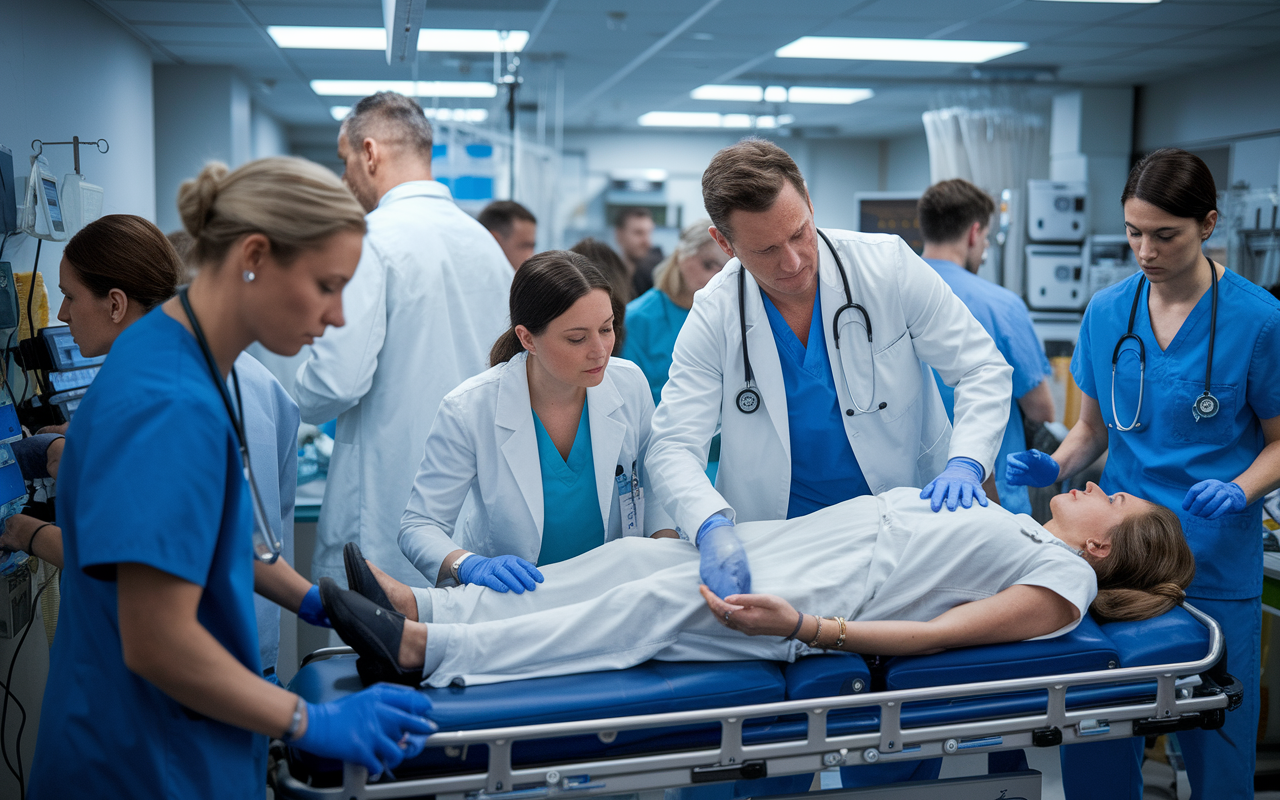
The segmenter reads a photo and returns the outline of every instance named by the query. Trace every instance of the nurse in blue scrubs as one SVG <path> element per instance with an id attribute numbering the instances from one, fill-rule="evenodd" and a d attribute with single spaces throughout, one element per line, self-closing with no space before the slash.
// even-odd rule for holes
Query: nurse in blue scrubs
<path id="1" fill-rule="evenodd" d="M 646 502 L 645 464 L 654 407 L 644 375 L 631 362 L 610 357 L 614 341 L 613 320 L 621 309 L 605 276 L 585 256 L 569 251 L 549 251 L 532 256 L 516 273 L 510 291 L 510 329 L 492 346 L 490 370 L 466 381 L 444 398 L 437 413 L 403 518 L 399 542 L 403 552 L 436 586 L 474 582 L 502 592 L 534 591 L 543 578 L 536 566 L 564 561 L 621 536 L 677 537 L 674 526 L 658 502 Z M 350 544 L 347 553 L 348 583 L 378 603 L 382 601 L 364 561 Z M 401 587 L 392 583 L 391 601 L 403 614 L 426 621 L 430 610 L 408 603 Z M 429 602 L 428 592 L 414 592 L 421 602 Z"/>
<path id="2" fill-rule="evenodd" d="M 1125 227 L 1142 272 L 1095 295 L 1086 311 L 1072 365 L 1073 376 L 1084 394 L 1080 420 L 1052 457 L 1034 450 L 1012 455 L 1006 460 L 1009 482 L 1043 486 L 1074 475 L 1108 451 L 1101 484 L 1106 492 L 1126 491 L 1179 511 L 1182 527 L 1196 558 L 1197 575 L 1187 592 L 1189 602 L 1220 622 L 1226 638 L 1227 670 L 1245 684 L 1245 701 L 1220 730 L 1178 732 L 1194 797 L 1252 798 L 1259 701 L 1262 566 L 1260 500 L 1280 482 L 1280 303 L 1264 290 L 1206 258 L 1201 248 L 1218 221 L 1214 181 L 1203 161 L 1188 152 L 1165 148 L 1148 155 L 1133 168 L 1122 196 Z M 1141 798 L 1142 738 L 1064 747 L 1064 781 L 1069 798 Z"/>
<path id="3" fill-rule="evenodd" d="M 685 227 L 672 254 L 653 271 L 657 277 L 655 286 L 628 304 L 626 310 L 628 335 L 621 355 L 639 366 L 648 380 L 655 405 L 661 401 L 661 391 L 667 380 L 676 338 L 692 307 L 694 294 L 706 285 L 711 278 L 722 270 L 728 258 L 709 233 L 710 219 L 700 219 Z"/>
<path id="4" fill-rule="evenodd" d="M 63 528 L 63 601 L 52 654 L 28 798 L 102 797 L 252 798 L 265 796 L 265 736 L 280 737 L 303 750 L 364 765 L 375 774 L 420 751 L 434 726 L 426 717 L 430 703 L 414 690 L 381 685 L 333 703 L 311 704 L 262 678 L 253 600 L 256 558 L 272 550 L 270 540 L 254 532 L 252 506 L 262 506 L 245 477 L 243 416 L 225 382 L 239 353 L 255 339 L 279 354 L 292 354 L 330 325 L 342 325 L 341 291 L 357 266 L 364 227 L 362 207 L 328 170 L 300 159 L 280 158 L 251 162 L 233 173 L 214 163 L 180 189 L 179 207 L 203 268 L 189 288 L 132 324 L 111 343 L 111 353 L 71 423 L 58 478 L 57 516 Z M 136 242 L 119 242 L 126 253 Z"/>

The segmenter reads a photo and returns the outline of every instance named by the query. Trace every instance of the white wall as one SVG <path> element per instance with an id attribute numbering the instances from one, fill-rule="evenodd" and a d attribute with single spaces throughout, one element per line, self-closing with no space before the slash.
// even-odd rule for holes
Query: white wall
<path id="1" fill-rule="evenodd" d="M 1136 141 L 1140 150 L 1146 151 L 1165 146 L 1193 146 L 1263 135 L 1276 135 L 1280 130 L 1280 103 L 1275 102 L 1280 79 L 1280 60 L 1272 55 L 1194 71 L 1141 87 L 1138 104 Z"/>
<path id="2" fill-rule="evenodd" d="M 909 191 L 922 193 L 931 184 L 929 156 L 926 136 L 921 129 L 921 133 L 887 140 L 887 158 L 884 191 Z"/>
<path id="3" fill-rule="evenodd" d="M 81 149 L 81 170 L 88 181 L 104 188 L 104 214 L 129 213 L 154 219 L 154 142 L 152 120 L 151 56 L 146 47 L 81 0 L 0 0 L 0 110 L 0 142 L 13 150 L 16 176 L 26 179 L 30 169 L 31 140 L 68 141 L 73 136 L 107 139 L 111 150 L 104 156 L 91 147 Z M 52 319 L 62 299 L 57 286 L 62 244 L 46 242 L 41 250 L 40 268 L 49 290 Z M 36 241 L 25 236 L 11 237 L 2 257 L 18 272 L 31 271 Z M 74 169 L 71 146 L 46 148 L 45 153 L 53 172 L 60 178 Z"/>
<path id="4" fill-rule="evenodd" d="M 0 141 L 14 152 L 16 172 L 25 178 L 29 171 L 30 140 L 65 141 L 74 136 L 108 139 L 110 151 L 104 156 L 92 148 L 82 149 L 81 170 L 88 180 L 104 188 L 104 213 L 128 213 L 155 218 L 151 55 L 146 47 L 82 0 L 0 0 L 0 110 Z M 24 645 L 15 672 L 13 691 L 29 713 L 22 742 L 22 753 L 28 769 L 34 748 L 48 659 L 48 646 L 37 610 L 35 626 Z M 41 252 L 40 269 L 49 287 L 51 315 L 56 313 L 62 295 L 57 289 L 61 244 L 45 242 Z M 36 242 L 23 236 L 11 237 L 3 255 L 18 273 L 31 270 Z M 71 147 L 52 147 L 45 150 L 52 170 L 59 177 L 73 170 Z M 0 797 L 17 797 L 17 783 L 6 771 L 0 771 Z M 13 752 L 17 729 L 15 709 L 11 706 L 7 729 L 9 753 Z M 14 653 L 16 640 L 0 640 L 0 662 L 7 665 Z"/>
<path id="5" fill-rule="evenodd" d="M 250 158 L 254 159 L 289 154 L 289 147 L 285 130 L 277 120 L 255 103 L 251 106 L 250 129 Z"/>

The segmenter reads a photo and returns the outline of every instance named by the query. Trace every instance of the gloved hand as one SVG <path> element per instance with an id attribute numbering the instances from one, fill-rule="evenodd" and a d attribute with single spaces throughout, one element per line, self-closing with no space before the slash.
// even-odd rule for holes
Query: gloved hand
<path id="1" fill-rule="evenodd" d="M 1045 487 L 1059 480 L 1060 466 L 1051 456 L 1039 450 L 1032 449 L 1006 455 L 1006 482 L 1012 486 L 1024 486 Z"/>
<path id="2" fill-rule="evenodd" d="M 945 501 L 949 511 L 955 511 L 958 504 L 969 509 L 975 499 L 983 506 L 988 506 L 988 500 L 982 487 L 983 471 L 980 465 L 974 460 L 963 457 L 954 457 L 949 460 L 945 469 L 927 486 L 921 491 L 920 499 L 931 498 L 931 507 L 933 512 L 939 512 Z"/>
<path id="3" fill-rule="evenodd" d="M 307 718 L 305 730 L 292 744 L 300 749 L 321 756 L 362 764 L 374 777 L 421 752 L 429 735 L 439 727 L 426 716 L 431 710 L 430 700 L 412 687 L 382 683 L 335 701 L 317 704 L 307 703 Z"/>
<path id="4" fill-rule="evenodd" d="M 751 579 L 748 561 L 743 545 L 733 530 L 734 522 L 721 514 L 714 514 L 699 527 L 695 542 L 700 551 L 700 578 L 709 589 L 721 598 L 736 594 L 751 593 Z"/>
<path id="5" fill-rule="evenodd" d="M 1217 480 L 1211 479 L 1200 481 L 1192 486 L 1183 500 L 1182 508 L 1196 516 L 1212 520 L 1217 519 L 1227 513 L 1243 511 L 1247 504 L 1247 499 L 1242 489 L 1234 482 L 1227 483 Z"/>
<path id="6" fill-rule="evenodd" d="M 513 591 L 518 594 L 534 590 L 537 583 L 543 582 L 543 576 L 533 564 L 519 557 L 508 555 L 489 558 L 471 554 L 462 564 L 458 571 L 459 580 L 463 583 L 477 583 L 502 593 Z"/>
<path id="7" fill-rule="evenodd" d="M 318 627 L 333 628 L 321 602 L 318 585 L 312 585 L 303 598 L 297 613 L 297 617 L 310 624 Z"/>

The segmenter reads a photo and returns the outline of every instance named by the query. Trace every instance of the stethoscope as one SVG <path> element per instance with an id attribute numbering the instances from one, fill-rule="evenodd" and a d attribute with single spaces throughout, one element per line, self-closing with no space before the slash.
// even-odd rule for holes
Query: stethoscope
<path id="1" fill-rule="evenodd" d="M 1119 338 L 1113 351 L 1111 387 L 1111 403 L 1114 426 L 1118 431 L 1127 432 L 1142 426 L 1139 420 L 1144 392 L 1145 364 L 1145 346 L 1141 337 L 1134 333 L 1135 318 L 1146 279 L 1144 275 L 1139 279 L 1132 304 L 1126 333 Z M 1137 342 L 1140 368 L 1139 392 L 1134 418 L 1127 427 L 1120 424 L 1116 410 L 1115 391 L 1117 365 L 1123 343 L 1131 339 Z M 1197 422 L 1204 418 L 1211 418 L 1218 413 L 1220 405 L 1218 400 L 1211 392 L 1211 382 L 1218 302 L 1218 275 L 1212 261 L 1206 257 L 1211 269 L 1211 312 L 1208 353 L 1206 366 L 1204 392 L 1193 403 L 1192 413 Z"/>
<path id="2" fill-rule="evenodd" d="M 748 350 L 745 314 L 745 267 L 740 264 L 738 276 L 739 313 L 746 386 L 737 394 L 736 405 L 740 412 L 747 414 L 755 412 L 761 404 L 761 396 L 756 388 Z M 864 321 L 869 345 L 873 342 L 871 321 L 865 308 L 853 301 L 851 289 L 841 258 L 828 237 L 821 229 L 816 229 L 835 259 L 837 270 L 841 278 L 846 299 L 846 303 L 835 312 L 833 320 L 833 336 L 836 347 L 840 349 L 840 335 L 839 322 L 843 313 L 849 310 L 856 310 L 861 314 Z M 871 387 L 872 400 L 866 409 L 859 406 L 853 398 L 853 391 L 846 374 L 846 384 L 854 410 L 858 413 L 869 413 L 874 404 L 875 388 L 874 354 L 872 354 Z M 882 409 L 888 404 L 882 402 L 877 408 Z"/>
<path id="3" fill-rule="evenodd" d="M 233 365 L 230 372 L 236 395 L 236 403 L 233 407 L 226 383 L 221 377 L 210 347 L 188 299 L 188 286 L 178 289 L 178 297 L 191 325 L 215 384 L 218 388 L 235 432 L 242 461 L 244 476 L 249 486 L 255 523 L 253 533 L 254 555 L 257 560 L 270 564 L 278 560 L 283 547 L 267 521 L 267 516 L 251 468 L 244 429 L 242 400 L 238 376 Z M 238 416 L 235 408 L 241 409 Z"/>

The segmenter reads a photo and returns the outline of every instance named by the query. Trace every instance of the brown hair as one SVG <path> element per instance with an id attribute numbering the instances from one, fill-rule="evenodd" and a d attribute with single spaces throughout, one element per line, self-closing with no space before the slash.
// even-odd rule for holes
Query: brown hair
<path id="1" fill-rule="evenodd" d="M 1158 616 L 1181 604 L 1185 596 L 1185 589 L 1195 576 L 1195 561 L 1176 514 L 1166 507 L 1155 505 L 1148 512 L 1128 516 L 1110 530 L 1111 553 L 1094 563 L 1098 585 L 1098 594 L 1091 607 L 1093 614 L 1102 621 L 1133 621 Z"/>
<path id="2" fill-rule="evenodd" d="M 622 230 L 630 220 L 635 218 L 653 220 L 653 215 L 650 209 L 642 207 L 629 207 L 623 209 L 617 213 L 614 226 L 616 230 Z"/>
<path id="3" fill-rule="evenodd" d="M 804 199 L 809 199 L 803 177 L 793 159 L 780 147 L 766 140 L 755 138 L 748 138 L 721 150 L 713 158 L 703 175 L 701 181 L 704 205 L 715 227 L 727 238 L 733 237 L 728 224 L 732 211 L 762 212 L 771 208 L 786 183 L 790 183 Z"/>
<path id="4" fill-rule="evenodd" d="M 302 251 L 320 246 L 328 237 L 345 230 L 365 233 L 364 210 L 344 184 L 331 171 L 305 159 L 293 157 L 273 157 L 252 161 L 231 172 L 223 163 L 211 162 L 194 178 L 181 184 L 177 205 L 185 228 L 195 241 L 189 260 L 201 266 L 222 262 L 233 244 L 242 237 L 256 232 L 268 237 L 273 257 L 286 266 Z"/>
<path id="5" fill-rule="evenodd" d="M 612 355 L 621 355 L 626 336 L 625 319 L 625 305 L 635 298 L 633 285 L 627 274 L 626 265 L 614 250 L 602 241 L 588 236 L 573 245 L 569 250 L 586 257 L 602 272 L 611 285 L 612 297 L 616 300 L 614 328 L 615 334 L 615 344 Z"/>
<path id="6" fill-rule="evenodd" d="M 490 352 L 490 365 L 494 366 L 508 361 L 524 349 L 515 331 L 516 326 L 522 325 L 535 335 L 541 335 L 551 322 L 566 312 L 579 299 L 595 289 L 602 289 L 609 295 L 615 320 L 621 319 L 624 309 L 604 274 L 586 257 L 576 252 L 559 250 L 536 254 L 526 261 L 516 272 L 511 285 L 509 302 L 510 326 L 496 341 Z"/>
<path id="7" fill-rule="evenodd" d="M 974 222 L 979 222 L 985 228 L 995 210 L 995 204 L 989 196 L 975 185 L 963 179 L 952 179 L 939 182 L 926 190 L 918 202 L 918 217 L 924 241 L 937 244 L 950 243 L 965 235 Z"/>
<path id="8" fill-rule="evenodd" d="M 710 220 L 703 218 L 696 220 L 682 230 L 679 241 L 671 254 L 654 269 L 656 287 L 674 301 L 689 293 L 687 283 L 678 265 L 682 259 L 695 255 L 704 245 L 716 243 L 709 232 Z"/>
<path id="9" fill-rule="evenodd" d="M 1210 211 L 1217 211 L 1217 193 L 1211 171 L 1200 158 L 1184 150 L 1173 148 L 1165 148 L 1154 151 L 1141 159 L 1131 170 L 1121 196 L 1122 205 L 1132 197 L 1147 202 L 1176 217 L 1191 218 L 1203 223 Z"/>
<path id="10" fill-rule="evenodd" d="M 515 220 L 523 220 L 536 225 L 536 217 L 524 206 L 516 201 L 506 200 L 498 200 L 490 203 L 480 212 L 477 219 L 486 230 L 499 233 L 503 236 L 510 236 Z"/>
<path id="11" fill-rule="evenodd" d="M 96 297 L 103 298 L 113 289 L 120 289 L 131 302 L 139 304 L 144 311 L 148 311 L 174 295 L 180 275 L 180 261 L 171 244 L 155 225 L 137 215 L 115 214 L 102 217 L 88 224 L 67 243 L 63 254 L 79 280 Z"/>

